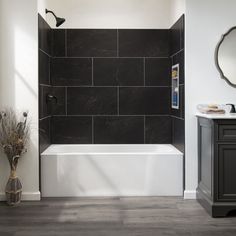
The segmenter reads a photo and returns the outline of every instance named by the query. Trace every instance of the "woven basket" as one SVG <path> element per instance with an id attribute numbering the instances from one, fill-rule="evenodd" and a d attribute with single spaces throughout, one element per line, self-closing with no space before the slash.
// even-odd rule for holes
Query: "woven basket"
<path id="1" fill-rule="evenodd" d="M 21 201 L 22 189 L 22 185 L 19 179 L 16 175 L 15 171 L 11 171 L 11 174 L 6 185 L 6 189 L 5 189 L 7 204 L 11 206 L 13 206 L 19 204 Z"/>

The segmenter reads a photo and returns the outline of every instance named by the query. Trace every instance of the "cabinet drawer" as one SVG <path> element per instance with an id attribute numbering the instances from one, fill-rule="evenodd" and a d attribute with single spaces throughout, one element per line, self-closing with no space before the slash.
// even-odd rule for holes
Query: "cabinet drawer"
<path id="1" fill-rule="evenodd" d="M 220 124 L 218 127 L 218 140 L 221 141 L 236 141 L 236 125 L 228 124 Z"/>

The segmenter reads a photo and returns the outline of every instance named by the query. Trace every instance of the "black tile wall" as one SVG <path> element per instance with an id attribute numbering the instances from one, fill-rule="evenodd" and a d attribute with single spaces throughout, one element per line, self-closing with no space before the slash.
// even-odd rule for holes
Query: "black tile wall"
<path id="1" fill-rule="evenodd" d="M 50 59 L 49 55 L 48 55 L 42 51 L 40 49 L 39 51 L 39 84 L 50 85 Z"/>
<path id="2" fill-rule="evenodd" d="M 51 29 L 43 19 L 39 17 L 39 34 L 40 44 L 39 60 L 40 96 L 40 126 L 44 126 L 47 136 L 44 148 L 51 143 L 65 144 L 88 143 L 138 144 L 147 143 L 169 143 L 174 142 L 176 146 L 182 148 L 181 143 L 184 139 L 180 136 L 182 128 L 175 127 L 184 120 L 184 22 L 181 18 L 170 30 L 166 29 L 79 29 Z M 181 109 L 174 111 L 170 107 L 171 88 L 170 71 L 173 63 L 180 63 L 181 89 Z M 57 96 L 57 102 L 46 103 L 46 94 Z"/>
<path id="3" fill-rule="evenodd" d="M 102 115 L 106 114 L 108 115 L 113 114 L 117 114 L 117 95 L 118 91 L 116 87 L 69 87 L 67 90 L 67 113 L 70 115 Z"/>
<path id="4" fill-rule="evenodd" d="M 170 72 L 171 60 L 168 58 L 147 58 L 145 61 L 145 84 L 148 86 L 170 86 Z"/>
<path id="5" fill-rule="evenodd" d="M 41 153 L 51 144 L 50 129 L 50 122 L 51 118 L 49 117 L 46 118 L 39 121 L 39 137 L 40 143 L 39 148 L 40 153 Z"/>
<path id="6" fill-rule="evenodd" d="M 104 29 L 68 29 L 67 32 L 67 46 L 66 44 L 67 51 L 67 55 L 70 57 L 116 57 L 117 55 L 117 30 L 109 29 L 110 30 Z"/>
<path id="7" fill-rule="evenodd" d="M 173 126 L 172 135 L 173 135 L 172 140 L 173 145 L 177 148 L 182 152 L 184 153 L 185 151 L 185 121 L 176 117 L 172 117 Z"/>
<path id="8" fill-rule="evenodd" d="M 179 88 L 180 99 L 179 100 L 180 104 L 179 105 L 179 109 L 171 109 L 172 121 L 172 142 L 178 149 L 184 153 L 185 139 L 185 119 L 184 121 L 185 113 L 185 85 L 184 87 L 185 82 L 185 78 L 184 55 L 184 16 L 182 16 L 172 27 L 170 31 L 171 31 L 171 41 L 170 46 L 171 50 L 171 54 L 170 54 L 172 65 L 179 64 L 180 73 Z"/>
<path id="9" fill-rule="evenodd" d="M 52 33 L 53 31 L 43 18 L 38 14 L 38 27 L 39 43 L 38 48 L 39 46 L 39 72 L 38 70 L 39 78 L 39 150 L 41 154 L 51 143 L 50 127 L 51 119 L 51 108 L 50 104 L 47 104 L 46 98 L 47 94 L 51 93 L 52 90 L 50 78 L 50 63 L 52 51 L 52 46 L 53 40 Z"/>
<path id="10" fill-rule="evenodd" d="M 144 143 L 144 117 L 138 117 L 134 116 L 130 117 L 118 116 L 120 117 L 94 117 L 94 143 L 103 144 L 140 144 Z"/>
<path id="11" fill-rule="evenodd" d="M 169 114 L 170 110 L 170 88 L 168 87 L 123 87 L 118 90 L 120 90 L 119 95 L 119 111 L 121 115 L 152 115 L 165 114 Z"/>
<path id="12" fill-rule="evenodd" d="M 92 85 L 92 59 L 86 58 L 53 58 L 51 62 L 51 75 L 52 85 L 55 86 L 73 86 L 88 85 Z"/>
<path id="13" fill-rule="evenodd" d="M 145 143 L 150 144 L 156 143 L 161 144 L 169 144 L 172 142 L 170 134 L 172 133 L 172 120 L 170 116 L 147 116 L 145 119 Z"/>
<path id="14" fill-rule="evenodd" d="M 144 59 L 140 58 L 95 58 L 93 62 L 93 77 L 94 85 L 101 86 L 143 86 L 144 84 Z"/>
<path id="15" fill-rule="evenodd" d="M 144 30 L 136 29 L 124 29 L 118 31 L 119 35 L 119 56 L 122 57 L 169 57 L 169 30 L 164 29 L 158 30 L 154 30 L 148 29 Z"/>
<path id="16" fill-rule="evenodd" d="M 52 55 L 56 57 L 62 57 L 66 56 L 66 45 L 65 47 L 66 39 L 66 31 L 63 29 L 54 29 L 53 32 L 53 42 L 52 51 Z"/>
<path id="17" fill-rule="evenodd" d="M 57 144 L 88 144 L 92 143 L 92 117 L 86 117 L 64 116 L 53 116 L 52 119 L 51 131 L 52 143 Z"/>

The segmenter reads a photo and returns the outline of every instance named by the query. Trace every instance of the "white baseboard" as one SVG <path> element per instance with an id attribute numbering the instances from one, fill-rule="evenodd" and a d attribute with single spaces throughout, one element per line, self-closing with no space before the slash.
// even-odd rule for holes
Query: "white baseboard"
<path id="1" fill-rule="evenodd" d="M 184 199 L 196 199 L 196 190 L 185 190 L 184 193 Z"/>
<path id="2" fill-rule="evenodd" d="M 22 201 L 40 201 L 41 197 L 41 193 L 38 191 L 34 192 L 22 192 Z M 1 192 L 0 193 L 0 201 L 4 201 L 6 200 L 5 193 Z"/>

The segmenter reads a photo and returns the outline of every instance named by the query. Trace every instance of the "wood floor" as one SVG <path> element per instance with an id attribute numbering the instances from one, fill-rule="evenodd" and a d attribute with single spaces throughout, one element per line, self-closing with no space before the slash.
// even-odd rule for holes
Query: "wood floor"
<path id="1" fill-rule="evenodd" d="M 211 218 L 199 204 L 194 200 L 184 200 L 180 198 L 167 197 L 163 198 L 151 197 L 153 198 L 104 198 L 100 199 L 90 198 L 68 199 L 44 199 L 40 202 L 25 202 L 16 207 L 9 207 L 2 203 L 0 205 L 0 236 L 68 236 L 166 236 L 236 236 L 236 217 L 220 218 Z"/>

